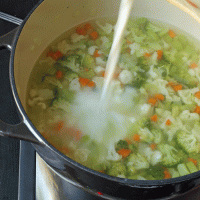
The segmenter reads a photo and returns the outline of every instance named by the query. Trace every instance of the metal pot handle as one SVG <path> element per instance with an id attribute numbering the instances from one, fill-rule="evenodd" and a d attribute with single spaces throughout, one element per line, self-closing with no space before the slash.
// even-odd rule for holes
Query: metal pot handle
<path id="1" fill-rule="evenodd" d="M 0 135 L 9 137 L 16 138 L 23 140 L 28 141 L 35 143 L 39 143 L 39 142 L 30 132 L 30 131 L 24 121 L 23 119 L 19 124 L 13 125 L 8 124 L 4 122 L 0 119 Z M 11 51 L 12 49 L 12 44 L 14 40 L 16 34 L 19 28 L 19 27 L 16 28 L 12 30 L 12 31 L 1 37 L 0 38 L 0 48 L 6 48 Z M 0 12 L 0 18 L 14 23 L 18 25 L 22 23 L 23 20 L 17 18 L 4 13 Z"/>

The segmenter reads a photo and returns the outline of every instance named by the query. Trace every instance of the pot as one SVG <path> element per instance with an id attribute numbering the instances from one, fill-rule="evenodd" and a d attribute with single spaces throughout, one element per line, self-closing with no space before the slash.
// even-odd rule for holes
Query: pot
<path id="1" fill-rule="evenodd" d="M 87 168 L 76 162 L 64 155 L 56 149 L 47 141 L 44 138 L 34 126 L 30 120 L 26 113 L 26 88 L 29 77 L 35 62 L 46 47 L 56 38 L 69 29 L 79 24 L 97 17 L 101 17 L 117 15 L 120 2 L 119 0 L 76 0 L 72 1 L 68 0 L 46 0 L 34 8 L 17 30 L 14 30 L 11 34 L 4 38 L 4 47 L 12 48 L 9 71 L 10 71 L 10 81 L 13 94 L 21 121 L 21 123 L 13 126 L 0 121 L 0 135 L 14 137 L 32 142 L 35 149 L 40 156 L 49 166 L 53 170 L 60 176 L 78 187 L 83 189 L 93 194 L 98 195 L 105 199 L 162 199 L 177 196 L 190 190 L 199 185 L 200 181 L 200 171 L 195 173 L 177 178 L 162 180 L 131 180 L 122 178 L 112 177 Z M 155 1 L 143 0 L 134 2 L 133 16 L 141 16 L 153 19 L 158 19 L 163 22 L 171 24 L 178 27 L 195 38 L 200 41 L 200 25 L 186 13 L 166 1 L 154 0 Z M 10 40 L 15 34 L 14 42 L 10 44 Z"/>

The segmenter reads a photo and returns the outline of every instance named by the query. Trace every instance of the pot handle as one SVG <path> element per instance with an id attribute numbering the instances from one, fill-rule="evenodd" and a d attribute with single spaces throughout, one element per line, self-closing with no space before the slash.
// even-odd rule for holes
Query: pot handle
<path id="1" fill-rule="evenodd" d="M 22 118 L 20 119 L 22 119 L 20 123 L 15 125 L 11 125 L 4 122 L 0 119 L 0 135 L 9 137 L 16 138 L 34 143 L 41 144 L 37 139 L 33 136 L 28 127 Z M 0 37 L 0 49 L 2 48 L 6 48 L 11 51 L 12 49 L 12 45 L 16 34 L 19 28 L 19 26 L 18 26 L 10 32 L 5 35 Z M 19 25 L 23 20 L 17 18 L 4 13 L 0 12 L 0 18 L 4 19 L 4 20 L 12 22 Z"/>

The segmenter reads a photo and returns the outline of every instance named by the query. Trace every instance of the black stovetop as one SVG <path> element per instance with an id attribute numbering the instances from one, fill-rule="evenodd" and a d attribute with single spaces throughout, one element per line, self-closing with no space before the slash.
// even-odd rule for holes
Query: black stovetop
<path id="1" fill-rule="evenodd" d="M 19 169 L 26 164 L 26 160 L 21 160 L 20 167 L 19 166 L 20 141 L 15 139 L 0 137 L 0 200 L 18 200 L 18 192 L 19 185 L 18 183 L 19 177 L 22 181 L 26 176 L 24 169 L 20 169 L 20 178 L 19 175 Z M 12 95 L 9 83 L 8 70 L 10 52 L 3 48 L 0 52 L 0 119 L 6 122 L 11 124 L 15 124 L 19 122 L 19 120 Z M 0 11 L 4 12 L 22 19 L 24 19 L 28 13 L 39 0 L 0 0 Z M 182 196 L 172 200 L 190 200 L 188 199 L 196 200 L 200 199 L 200 189 L 198 188 Z M 3 35 L 11 30 L 17 26 L 0 19 L 0 36 Z M 23 152 L 33 154 L 30 148 L 30 144 L 24 142 L 21 146 L 21 155 L 25 156 Z M 77 193 L 81 194 L 82 192 L 72 187 L 65 190 L 67 190 L 70 193 L 69 189 L 77 190 Z M 30 200 L 30 197 L 24 197 L 19 200 Z M 23 181 L 20 185 L 20 187 L 24 188 Z M 74 200 L 74 198 L 69 195 L 70 200 Z M 29 165 L 33 164 L 29 160 Z M 86 198 L 81 198 L 77 198 L 81 200 Z M 93 197 L 89 199 L 96 200 Z M 27 164 L 25 168 L 29 167 Z M 25 189 L 28 191 L 28 188 Z M 24 174 L 21 173 L 24 172 Z"/>

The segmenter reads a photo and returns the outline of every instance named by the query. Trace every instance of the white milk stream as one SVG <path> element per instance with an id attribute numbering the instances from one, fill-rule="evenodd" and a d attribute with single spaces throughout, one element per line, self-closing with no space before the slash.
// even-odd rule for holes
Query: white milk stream
<path id="1" fill-rule="evenodd" d="M 106 98 L 109 86 L 114 74 L 119 58 L 121 50 L 123 36 L 125 31 L 126 27 L 132 8 L 132 7 L 134 0 L 121 0 L 120 8 L 119 10 L 118 19 L 115 28 L 113 42 L 109 55 L 106 67 L 105 78 L 105 79 L 102 91 L 101 100 L 107 99 Z"/>
<path id="2" fill-rule="evenodd" d="M 107 159 L 112 160 L 119 159 L 120 157 L 115 151 L 114 144 L 121 139 L 125 137 L 128 129 L 124 127 L 129 127 L 130 121 L 126 117 L 119 113 L 117 108 L 112 107 L 114 104 L 110 102 L 110 96 L 112 95 L 112 91 L 110 94 L 110 84 L 120 55 L 121 49 L 122 40 L 126 26 L 132 7 L 134 0 L 122 0 L 120 5 L 119 14 L 117 22 L 114 33 L 114 38 L 113 42 L 109 56 L 106 68 L 106 76 L 102 90 L 103 91 L 98 92 L 88 91 L 83 91 L 79 93 L 76 97 L 76 102 L 73 108 L 73 113 L 78 124 L 79 129 L 84 133 L 87 133 L 92 139 L 104 144 L 108 152 Z M 124 101 L 123 105 L 132 103 L 129 93 L 127 90 L 123 96 L 127 100 L 121 99 L 122 103 Z M 104 151 L 105 153 L 105 149 L 102 149 L 102 155 Z"/>

